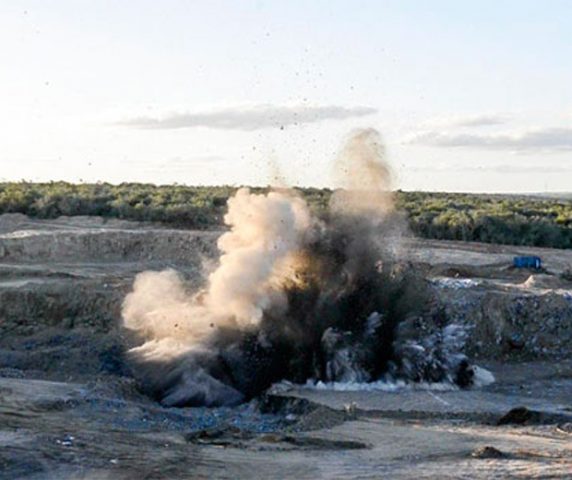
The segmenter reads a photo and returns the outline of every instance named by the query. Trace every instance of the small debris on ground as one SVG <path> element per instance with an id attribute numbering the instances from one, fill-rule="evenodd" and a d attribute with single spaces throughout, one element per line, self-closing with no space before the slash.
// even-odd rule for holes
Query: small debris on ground
<path id="1" fill-rule="evenodd" d="M 492 446 L 484 446 L 478 448 L 471 453 L 474 458 L 485 459 L 494 459 L 507 458 L 508 456 L 507 454 Z"/>
<path id="2" fill-rule="evenodd" d="M 522 406 L 523 407 L 517 407 L 512 409 L 504 415 L 498 420 L 497 425 L 523 425 L 536 423 L 540 423 L 542 417 L 542 413 L 537 411 L 531 410 L 526 407 Z"/>

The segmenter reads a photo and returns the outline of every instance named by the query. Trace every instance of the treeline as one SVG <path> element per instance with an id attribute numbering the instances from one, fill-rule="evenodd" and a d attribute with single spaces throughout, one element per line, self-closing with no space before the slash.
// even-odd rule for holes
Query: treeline
<path id="1" fill-rule="evenodd" d="M 407 213 L 411 230 L 420 237 L 439 239 L 486 242 L 491 243 L 562 248 L 572 248 L 572 200 L 543 199 L 518 195 L 489 195 L 413 192 L 397 192 L 397 205 Z"/>
<path id="2" fill-rule="evenodd" d="M 65 182 L 35 183 L 21 182 L 0 183 L 0 213 L 20 213 L 39 218 L 55 218 L 63 215 L 68 216 L 86 215 L 142 221 L 150 221 L 196 228 L 204 228 L 222 224 L 227 199 L 236 190 L 231 187 L 191 187 L 175 185 L 171 186 L 156 186 L 151 184 L 129 183 L 114 185 L 105 183 L 89 184 L 73 184 Z"/>
<path id="3" fill-rule="evenodd" d="M 0 184 L 0 213 L 20 213 L 39 218 L 55 218 L 59 216 L 93 215 L 130 220 L 160 222 L 186 228 L 209 228 L 222 225 L 228 197 L 236 191 L 236 187 L 193 187 L 177 185 L 157 186 L 151 184 L 129 183 L 114 185 L 103 183 L 91 184 L 10 182 Z M 572 248 L 572 200 L 544 199 L 524 196 L 413 192 L 398 191 L 395 196 L 398 207 L 406 214 L 412 231 L 419 236 L 429 238 L 562 248 Z M 328 189 L 305 188 L 299 190 L 314 211 L 320 215 L 325 214 L 331 193 Z M 254 188 L 253 191 L 264 192 L 265 188 Z"/>

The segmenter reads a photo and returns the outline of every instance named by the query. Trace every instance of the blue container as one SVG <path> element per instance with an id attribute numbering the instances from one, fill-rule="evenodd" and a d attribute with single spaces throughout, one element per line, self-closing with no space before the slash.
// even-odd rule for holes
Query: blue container
<path id="1" fill-rule="evenodd" d="M 514 257 L 513 264 L 515 268 L 521 268 L 540 269 L 542 266 L 541 258 L 537 256 L 518 256 Z"/>

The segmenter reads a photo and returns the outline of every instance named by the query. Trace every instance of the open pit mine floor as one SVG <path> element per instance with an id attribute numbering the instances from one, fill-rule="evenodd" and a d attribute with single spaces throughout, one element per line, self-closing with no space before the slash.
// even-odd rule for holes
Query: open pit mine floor
<path id="1" fill-rule="evenodd" d="M 483 389 L 467 391 L 345 392 L 308 390 L 303 388 L 266 396 L 234 409 L 164 408 L 138 395 L 129 381 L 106 378 L 88 384 L 15 378 L 0 378 L 0 465 L 2 478 L 60 479 L 245 478 L 569 478 L 572 472 L 572 410 L 570 402 L 572 383 L 572 361 L 558 366 L 535 363 L 511 366 L 502 365 L 490 366 L 500 381 Z M 524 406 L 529 410 L 512 410 Z"/>
<path id="2" fill-rule="evenodd" d="M 221 231 L 201 232 L 164 228 L 159 226 L 81 217 L 39 221 L 15 214 L 0 217 L 0 479 L 369 478 L 572 478 L 572 285 L 563 274 L 572 264 L 572 251 L 449 242 L 411 240 L 405 256 L 427 276 L 449 319 L 471 328 L 466 350 L 474 362 L 493 373 L 496 382 L 470 390 L 386 386 L 358 391 L 279 384 L 259 398 L 235 408 L 166 408 L 139 393 L 123 354 L 135 340 L 121 328 L 120 307 L 138 271 L 174 268 L 193 286 L 201 284 L 203 265 L 216 258 L 216 241 Z M 545 261 L 543 273 L 511 269 L 512 256 L 519 254 L 537 254 Z"/>

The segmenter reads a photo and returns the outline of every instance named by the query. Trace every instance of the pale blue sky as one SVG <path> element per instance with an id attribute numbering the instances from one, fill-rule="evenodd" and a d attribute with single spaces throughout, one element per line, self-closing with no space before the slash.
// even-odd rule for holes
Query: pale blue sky
<path id="1" fill-rule="evenodd" d="M 572 1 L 256 1 L 18 1 L 0 0 L 0 178 L 7 180 L 137 181 L 196 184 L 268 184 L 278 170 L 288 182 L 304 185 L 330 185 L 330 165 L 344 137 L 354 127 L 373 127 L 382 131 L 396 176 L 396 187 L 407 189 L 473 191 L 572 191 Z"/>

